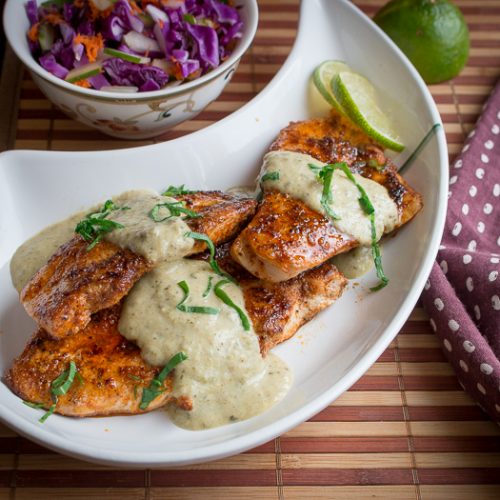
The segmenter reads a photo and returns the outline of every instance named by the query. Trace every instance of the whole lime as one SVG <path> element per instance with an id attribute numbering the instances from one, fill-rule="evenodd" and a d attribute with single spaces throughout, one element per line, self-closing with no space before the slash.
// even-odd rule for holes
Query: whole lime
<path id="1" fill-rule="evenodd" d="M 468 28 L 463 16 L 459 9 L 448 0 L 392 0 L 374 15 L 374 21 L 382 28 L 407 56 L 417 69 L 427 84 L 438 83 L 455 77 L 465 65 L 468 59 L 470 42 Z"/>

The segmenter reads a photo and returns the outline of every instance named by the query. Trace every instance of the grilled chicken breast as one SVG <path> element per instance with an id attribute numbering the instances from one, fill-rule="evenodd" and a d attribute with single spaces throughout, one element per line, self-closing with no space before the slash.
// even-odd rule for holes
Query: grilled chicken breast
<path id="1" fill-rule="evenodd" d="M 87 243 L 79 236 L 75 236 L 72 240 L 62 245 L 44 267 L 40 269 L 26 285 L 21 293 L 21 301 L 29 315 L 37 322 L 39 326 L 54 338 L 60 338 L 77 333 L 86 327 L 92 315 L 100 310 L 110 307 L 119 302 L 128 292 L 137 280 L 152 267 L 142 256 L 103 240 L 87 252 Z M 244 223 L 254 214 L 256 203 L 253 199 L 239 199 L 220 192 L 195 193 L 180 197 L 188 207 L 197 212 L 201 217 L 187 221 L 192 230 L 206 234 L 217 244 L 234 237 Z M 197 241 L 190 253 L 202 252 L 206 247 L 205 243 Z"/>
<path id="2" fill-rule="evenodd" d="M 280 192 L 270 192 L 265 194 L 262 202 L 255 216 L 251 222 L 236 239 L 231 248 L 231 254 L 235 260 L 257 277 L 273 282 L 278 282 L 290 279 L 305 271 L 321 264 L 334 255 L 346 251 L 358 245 L 357 241 L 349 236 L 338 231 L 329 220 L 300 201 Z"/>
<path id="3" fill-rule="evenodd" d="M 237 279 L 243 291 L 245 306 L 255 331 L 259 338 L 261 351 L 264 355 L 275 346 L 291 338 L 297 330 L 322 310 L 330 305 L 341 296 L 347 283 L 346 279 L 333 264 L 327 262 L 318 267 L 300 274 L 292 279 L 278 283 L 274 283 L 257 279 L 245 269 L 232 259 L 229 250 L 230 245 L 227 244 L 217 248 L 216 257 L 220 267 Z"/>
<path id="4" fill-rule="evenodd" d="M 121 308 L 119 304 L 112 308 L 101 311 L 95 315 L 85 329 L 76 334 L 61 340 L 53 340 L 42 328 L 37 331 L 5 376 L 5 383 L 23 400 L 42 404 L 47 410 L 53 403 L 50 390 L 51 384 L 68 366 L 70 361 L 75 361 L 79 375 L 74 380 L 67 394 L 58 397 L 56 412 L 68 416 L 83 417 L 142 413 L 151 411 L 168 403 L 174 403 L 187 410 L 191 409 L 191 402 L 185 398 L 173 398 L 171 394 L 173 371 L 167 378 L 164 384 L 165 391 L 150 403 L 146 410 L 139 409 L 143 388 L 148 386 L 152 379 L 159 373 L 160 369 L 147 365 L 141 357 L 139 348 L 120 335 L 117 328 Z"/>
<path id="5" fill-rule="evenodd" d="M 233 258 L 258 278 L 276 282 L 286 280 L 316 266 L 337 254 L 350 250 L 360 244 L 349 235 L 338 232 L 329 219 L 307 207 L 303 202 L 276 191 L 268 191 L 265 195 L 254 218 L 235 240 L 230 251 Z M 351 170 L 384 186 L 397 207 L 399 218 L 396 227 L 406 224 L 422 207 L 422 199 L 397 172 L 396 168 L 384 154 L 383 150 L 348 120 L 337 113 L 328 118 L 310 120 L 294 123 L 283 129 L 270 148 L 271 152 L 279 150 L 307 154 L 325 163 L 345 162 Z"/>
<path id="6" fill-rule="evenodd" d="M 378 183 L 385 187 L 398 208 L 400 217 L 400 225 L 405 224 L 421 210 L 423 204 L 421 195 L 411 188 L 404 178 L 399 175 L 395 166 L 376 142 L 361 131 L 348 119 L 333 111 L 329 118 L 321 119 L 315 119 L 292 123 L 283 129 L 270 147 L 270 151 L 289 151 L 307 154 L 322 162 L 327 163 L 346 162 L 353 173 L 357 173 Z"/>

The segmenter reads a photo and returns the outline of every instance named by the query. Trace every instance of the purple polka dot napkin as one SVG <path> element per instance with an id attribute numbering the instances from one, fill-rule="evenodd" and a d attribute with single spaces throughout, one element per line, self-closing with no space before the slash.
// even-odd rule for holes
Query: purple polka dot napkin
<path id="1" fill-rule="evenodd" d="M 442 343 L 443 349 L 464 388 L 495 421 L 500 421 L 500 188 L 500 81 L 487 103 L 474 131 L 470 133 L 460 155 L 451 166 L 448 214 L 441 247 L 422 296 L 424 306 L 430 317 L 431 325 Z"/>

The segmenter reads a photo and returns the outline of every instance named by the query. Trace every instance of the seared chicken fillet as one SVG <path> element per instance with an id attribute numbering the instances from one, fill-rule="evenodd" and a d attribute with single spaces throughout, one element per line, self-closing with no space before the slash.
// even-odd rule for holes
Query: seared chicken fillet
<path id="1" fill-rule="evenodd" d="M 267 191 L 254 218 L 235 240 L 231 248 L 233 258 L 258 278 L 276 282 L 289 279 L 324 262 L 335 255 L 350 250 L 360 244 L 349 235 L 337 231 L 329 219 L 306 206 L 303 202 L 276 191 Z M 422 199 L 397 172 L 396 168 L 384 154 L 383 150 L 348 120 L 336 114 L 328 118 L 310 120 L 294 123 L 283 129 L 270 147 L 271 151 L 288 151 L 307 154 L 325 163 L 346 162 L 351 170 L 384 186 L 397 207 L 399 218 L 396 228 L 406 223 L 422 208 Z"/>
<path id="2" fill-rule="evenodd" d="M 421 195 L 415 191 L 397 171 L 396 167 L 384 153 L 383 148 L 352 124 L 350 120 L 334 112 L 326 119 L 315 119 L 292 123 L 281 131 L 277 138 L 270 146 L 270 151 L 290 151 L 309 155 L 324 163 L 346 162 L 351 171 L 376 182 L 385 187 L 398 208 L 400 217 L 400 225 L 405 224 L 421 210 L 423 204 Z"/>
<path id="3" fill-rule="evenodd" d="M 173 371 L 167 378 L 164 384 L 165 391 L 152 401 L 145 411 L 139 408 L 143 388 L 148 386 L 151 381 L 159 372 L 161 368 L 152 367 L 145 363 L 141 357 L 139 348 L 120 335 L 117 328 L 121 307 L 117 305 L 112 308 L 101 311 L 95 315 L 85 329 L 78 333 L 60 340 L 54 340 L 41 329 L 37 331 L 5 376 L 5 383 L 23 400 L 42 404 L 47 410 L 53 403 L 50 390 L 51 383 L 68 367 L 70 360 L 75 362 L 79 375 L 74 380 L 67 394 L 58 397 L 56 412 L 66 416 L 84 417 L 144 413 L 173 402 L 186 410 L 192 409 L 190 399 L 182 397 L 177 399 L 171 396 Z"/>
<path id="4" fill-rule="evenodd" d="M 34 275 L 21 292 L 21 301 L 27 312 L 38 324 L 44 330 L 54 338 L 60 338 L 77 333 L 86 327 L 92 314 L 118 303 L 129 291 L 137 280 L 152 267 L 145 258 L 104 240 L 88 251 L 88 244 L 79 236 L 75 236 L 72 240 L 62 245 L 43 267 Z M 217 244 L 234 237 L 244 224 L 255 212 L 256 201 L 249 199 L 239 199 L 220 192 L 190 193 L 179 198 L 189 207 L 203 217 L 186 221 L 192 230 L 206 234 Z M 189 253 L 202 252 L 206 247 L 205 243 L 197 241 Z"/>
<path id="5" fill-rule="evenodd" d="M 298 329 L 341 296 L 347 283 L 346 279 L 333 264 L 327 262 L 316 268 L 300 274 L 292 279 L 278 283 L 267 282 L 255 278 L 231 258 L 228 244 L 217 248 L 216 257 L 220 267 L 237 279 L 243 292 L 245 306 L 255 331 L 259 338 L 261 353 L 265 354 L 276 345 L 289 339 L 296 333 Z"/>
<path id="6" fill-rule="evenodd" d="M 273 282 L 278 282 L 290 279 L 305 271 L 321 264 L 334 255 L 350 249 L 358 245 L 357 241 L 349 236 L 338 231 L 329 220 L 300 201 L 280 192 L 269 192 L 264 195 L 263 200 L 254 218 L 236 239 L 231 248 L 232 257 L 255 276 Z"/>

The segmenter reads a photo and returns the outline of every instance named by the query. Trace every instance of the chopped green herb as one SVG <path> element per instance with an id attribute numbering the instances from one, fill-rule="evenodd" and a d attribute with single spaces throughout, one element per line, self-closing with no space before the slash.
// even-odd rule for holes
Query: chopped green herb
<path id="1" fill-rule="evenodd" d="M 261 183 L 266 181 L 271 180 L 276 181 L 274 180 L 279 180 L 280 176 L 280 173 L 277 171 L 273 171 L 275 172 L 268 172 L 261 177 Z"/>
<path id="2" fill-rule="evenodd" d="M 190 237 L 196 240 L 205 242 L 209 251 L 210 256 L 209 263 L 212 268 L 217 275 L 224 277 L 234 283 L 237 283 L 231 276 L 221 270 L 217 263 L 215 259 L 215 247 L 212 241 L 206 234 L 193 232 L 186 232 L 185 235 L 186 237 Z"/>
<path id="3" fill-rule="evenodd" d="M 44 408 L 44 404 L 42 403 L 34 403 L 27 401 L 22 401 L 23 404 L 31 408 L 36 409 L 42 409 Z"/>
<path id="4" fill-rule="evenodd" d="M 207 297 L 209 294 L 211 290 L 212 286 L 213 276 L 209 276 L 207 286 L 205 290 L 202 295 L 203 298 Z"/>
<path id="5" fill-rule="evenodd" d="M 152 379 L 149 386 L 143 389 L 141 401 L 139 407 L 141 410 L 145 410 L 153 400 L 166 390 L 163 385 L 169 373 L 180 363 L 188 358 L 186 354 L 182 352 L 179 352 L 172 357 L 156 377 Z"/>
<path id="6" fill-rule="evenodd" d="M 215 285 L 214 290 L 215 295 L 227 305 L 235 310 L 238 314 L 241 320 L 243 327 L 245 331 L 250 331 L 250 322 L 247 316 L 243 310 L 232 301 L 232 300 L 222 288 L 222 287 L 227 284 L 231 282 L 226 279 L 220 281 Z"/>
<path id="7" fill-rule="evenodd" d="M 371 245 L 377 276 L 380 280 L 380 283 L 374 287 L 369 288 L 372 291 L 377 291 L 383 288 L 388 284 L 389 280 L 386 276 L 383 270 L 381 256 L 380 251 L 380 247 L 376 239 L 375 218 L 374 212 L 370 214 L 370 218 L 372 235 L 372 243 Z"/>
<path id="8" fill-rule="evenodd" d="M 80 234 L 89 244 L 87 247 L 87 251 L 91 250 L 96 245 L 100 242 L 104 235 L 113 231 L 125 227 L 121 224 L 105 218 L 114 211 L 123 210 L 129 210 L 131 207 L 117 207 L 112 200 L 107 200 L 100 211 L 88 214 L 85 218 L 76 225 L 75 229 L 75 233 Z"/>
<path id="9" fill-rule="evenodd" d="M 183 312 L 190 313 L 198 313 L 203 314 L 216 315 L 220 312 L 217 308 L 201 306 L 190 306 L 184 305 L 185 301 L 188 299 L 190 291 L 187 282 L 183 280 L 183 281 L 176 283 L 181 288 L 184 293 L 184 296 L 180 303 L 176 305 L 177 309 Z"/>
<path id="10" fill-rule="evenodd" d="M 359 184 L 354 176 L 345 162 L 330 164 L 320 168 L 312 164 L 308 164 L 310 169 L 317 172 L 318 178 L 323 179 L 324 186 L 321 203 L 323 205 L 324 197 L 329 206 L 331 202 L 331 192 L 329 188 L 325 197 L 325 183 L 331 184 L 332 175 L 335 170 L 341 170 L 346 176 L 356 187 L 360 194 L 359 203 L 364 212 L 369 216 L 371 228 L 371 243 L 372 253 L 376 270 L 377 276 L 380 280 L 379 284 L 369 290 L 377 291 L 386 286 L 389 281 L 383 270 L 380 249 L 377 239 L 375 223 L 375 209 L 364 188 Z"/>
<path id="11" fill-rule="evenodd" d="M 40 423 L 44 423 L 55 411 L 57 402 L 54 402 L 49 408 L 46 412 L 39 420 Z"/>
<path id="12" fill-rule="evenodd" d="M 435 123 L 427 133 L 411 155 L 407 159 L 403 164 L 398 170 L 399 173 L 401 173 L 407 169 L 413 163 L 420 153 L 430 140 L 440 127 L 441 126 L 439 123 Z"/>
<path id="13" fill-rule="evenodd" d="M 136 382 L 141 382 L 143 381 L 141 377 L 131 374 L 126 375 L 132 380 Z"/>
<path id="14" fill-rule="evenodd" d="M 162 222 L 171 218 L 184 214 L 187 216 L 183 219 L 194 218 L 199 218 L 203 216 L 191 210 L 184 207 L 183 203 L 180 200 L 175 202 L 169 202 L 159 203 L 154 206 L 149 213 L 149 217 L 155 222 Z M 167 209 L 170 214 L 166 216 L 161 218 L 160 211 L 162 208 Z"/>
<path id="15" fill-rule="evenodd" d="M 72 385 L 75 377 L 82 378 L 78 373 L 75 362 L 70 360 L 69 367 L 60 374 L 57 378 L 52 381 L 50 388 L 51 396 L 53 403 L 46 412 L 39 420 L 40 423 L 44 423 L 47 419 L 50 416 L 54 413 L 58 401 L 58 397 L 67 393 Z M 41 409 L 46 406 L 42 403 L 34 403 L 23 401 L 23 404 L 35 409 Z"/>
<path id="16" fill-rule="evenodd" d="M 58 396 L 66 394 L 71 386 L 74 380 L 77 371 L 75 362 L 71 360 L 68 369 L 61 373 L 51 384 L 51 392 L 54 396 Z"/>
<path id="17" fill-rule="evenodd" d="M 162 196 L 169 196 L 173 197 L 181 195 L 190 194 L 196 193 L 198 191 L 186 190 L 184 184 L 179 186 L 174 186 L 170 185 L 162 194 Z"/>

